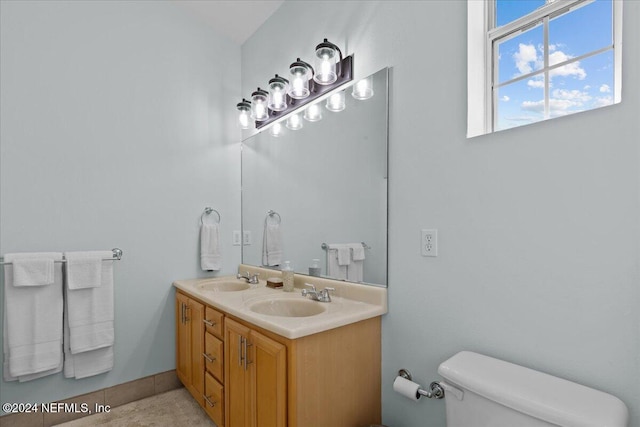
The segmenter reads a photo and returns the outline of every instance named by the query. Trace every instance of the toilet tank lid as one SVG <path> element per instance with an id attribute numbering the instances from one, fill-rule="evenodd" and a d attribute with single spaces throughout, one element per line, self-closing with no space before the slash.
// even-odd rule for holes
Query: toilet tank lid
<path id="1" fill-rule="evenodd" d="M 441 364 L 437 372 L 450 383 L 510 408 L 547 422 L 561 426 L 602 427 L 626 427 L 628 423 L 628 410 L 625 404 L 615 396 L 563 379 L 531 369 L 469 351 L 462 351 Z"/>

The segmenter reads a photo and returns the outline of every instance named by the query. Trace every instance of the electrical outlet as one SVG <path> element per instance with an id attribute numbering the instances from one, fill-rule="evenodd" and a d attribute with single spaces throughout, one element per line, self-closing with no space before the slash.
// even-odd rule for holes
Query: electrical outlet
<path id="1" fill-rule="evenodd" d="M 421 229 L 421 251 L 423 256 L 437 257 L 438 253 L 437 233 L 437 229 Z"/>
<path id="2" fill-rule="evenodd" d="M 240 246 L 242 243 L 242 238 L 240 230 L 234 230 L 233 233 L 233 245 L 236 246 Z"/>
<path id="3" fill-rule="evenodd" d="M 243 234 L 243 245 L 251 245 L 252 243 L 252 232 L 250 231 L 244 231 Z"/>

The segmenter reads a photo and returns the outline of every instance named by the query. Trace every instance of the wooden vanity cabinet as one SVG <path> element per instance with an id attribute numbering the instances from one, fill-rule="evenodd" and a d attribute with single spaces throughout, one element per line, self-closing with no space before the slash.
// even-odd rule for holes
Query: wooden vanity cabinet
<path id="1" fill-rule="evenodd" d="M 381 320 L 380 316 L 295 339 L 289 339 L 248 322 L 217 310 L 178 291 L 176 295 L 177 351 L 177 372 L 180 379 L 218 427 L 308 427 L 313 426 L 358 427 L 381 423 Z"/>

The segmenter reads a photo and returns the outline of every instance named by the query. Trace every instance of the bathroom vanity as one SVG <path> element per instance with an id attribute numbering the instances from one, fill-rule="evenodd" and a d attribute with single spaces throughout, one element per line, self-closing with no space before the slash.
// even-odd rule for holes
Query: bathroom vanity
<path id="1" fill-rule="evenodd" d="M 259 426 L 298 427 L 318 425 L 357 426 L 381 423 L 381 317 L 387 310 L 386 289 L 326 279 L 295 275 L 296 292 L 286 293 L 281 290 L 266 288 L 264 279 L 253 285 L 234 277 L 177 281 L 172 284 L 176 287 L 177 375 L 218 427 Z M 306 282 L 320 289 L 333 287 L 331 302 L 316 302 L 301 295 Z M 259 273 L 262 279 L 279 276 L 279 272 L 248 266 L 239 266 L 242 272 Z"/>

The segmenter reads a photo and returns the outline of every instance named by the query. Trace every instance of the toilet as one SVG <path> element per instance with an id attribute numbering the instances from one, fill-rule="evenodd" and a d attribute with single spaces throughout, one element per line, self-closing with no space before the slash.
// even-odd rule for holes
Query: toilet
<path id="1" fill-rule="evenodd" d="M 615 396 L 537 371 L 476 353 L 467 351 L 462 351 L 444 362 L 438 367 L 438 373 L 446 380 L 439 382 L 445 391 L 447 427 L 541 427 L 545 426 L 578 427 L 627 427 L 629 415 L 626 405 Z"/>

